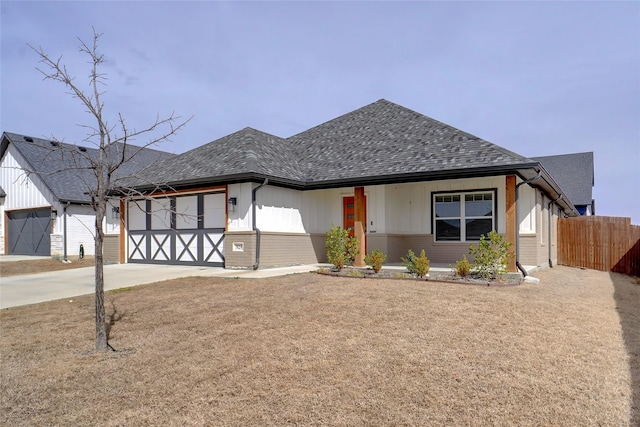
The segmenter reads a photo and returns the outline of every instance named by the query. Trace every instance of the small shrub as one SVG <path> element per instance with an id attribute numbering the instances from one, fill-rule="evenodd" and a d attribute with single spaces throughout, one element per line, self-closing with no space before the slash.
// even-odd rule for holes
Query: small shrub
<path id="1" fill-rule="evenodd" d="M 491 279 L 495 278 L 500 274 L 506 272 L 507 265 L 510 255 L 509 250 L 511 243 L 505 241 L 503 236 L 492 230 L 486 238 L 482 234 L 478 246 L 471 245 L 469 250 L 475 257 L 473 271 L 486 279 Z"/>
<path id="2" fill-rule="evenodd" d="M 336 269 L 341 270 L 346 265 L 351 265 L 359 252 L 359 243 L 355 237 L 350 237 L 348 231 L 339 226 L 332 225 L 330 229 L 326 234 L 326 248 L 328 261 L 334 265 Z"/>
<path id="3" fill-rule="evenodd" d="M 426 256 L 424 250 L 421 250 L 420 256 L 416 256 L 412 250 L 409 250 L 406 258 L 402 257 L 401 260 L 402 264 L 406 267 L 409 273 L 414 274 L 421 278 L 427 275 L 430 269 L 430 261 Z"/>
<path id="4" fill-rule="evenodd" d="M 415 272 L 415 259 L 417 258 L 414 252 L 410 249 L 407 254 L 407 257 L 401 257 L 401 259 L 402 265 L 406 268 L 409 273 L 414 274 Z"/>
<path id="5" fill-rule="evenodd" d="M 375 273 L 378 273 L 382 267 L 383 264 L 386 259 L 386 255 L 383 250 L 378 249 L 374 249 L 371 253 L 365 256 L 364 261 L 366 264 L 372 267 Z"/>
<path id="6" fill-rule="evenodd" d="M 420 256 L 415 258 L 413 263 L 414 263 L 415 270 L 414 272 L 419 278 L 423 278 L 429 273 L 430 267 L 430 261 L 426 256 L 424 250 L 421 250 Z"/>
<path id="7" fill-rule="evenodd" d="M 464 278 L 468 277 L 471 273 L 471 269 L 472 267 L 465 254 L 462 259 L 456 262 L 454 269 L 454 273 L 458 276 Z"/>
<path id="8" fill-rule="evenodd" d="M 345 245 L 345 261 L 346 265 L 353 265 L 356 257 L 359 253 L 359 243 L 357 238 L 348 236 L 348 230 L 347 232 L 347 237 Z"/>

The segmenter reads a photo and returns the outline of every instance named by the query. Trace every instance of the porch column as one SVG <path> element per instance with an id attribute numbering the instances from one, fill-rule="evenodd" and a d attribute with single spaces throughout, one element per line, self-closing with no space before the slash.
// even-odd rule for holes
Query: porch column
<path id="1" fill-rule="evenodd" d="M 509 249 L 510 255 L 507 267 L 507 272 L 517 272 L 515 252 L 516 240 L 516 234 L 518 230 L 516 204 L 516 179 L 515 175 L 508 175 L 506 178 L 506 241 L 511 244 L 510 251 Z"/>
<path id="2" fill-rule="evenodd" d="M 355 187 L 354 192 L 354 234 L 359 243 L 360 250 L 354 262 L 354 266 L 359 267 L 365 267 L 364 258 L 366 254 L 366 241 L 365 237 L 366 217 L 366 202 L 364 190 L 364 187 Z"/>

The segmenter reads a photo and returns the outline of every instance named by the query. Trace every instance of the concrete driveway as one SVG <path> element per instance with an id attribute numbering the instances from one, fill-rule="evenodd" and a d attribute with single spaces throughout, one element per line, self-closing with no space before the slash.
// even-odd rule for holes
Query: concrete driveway
<path id="1" fill-rule="evenodd" d="M 0 278 L 0 309 L 24 305 L 94 293 L 94 266 L 90 267 Z M 166 265 L 128 264 L 113 264 L 104 266 L 105 283 L 105 290 L 110 290 L 190 276 L 261 278 L 313 271 L 322 265 L 304 265 L 289 267 L 261 269 L 256 271 L 248 270 L 231 270 L 220 268 Z"/>

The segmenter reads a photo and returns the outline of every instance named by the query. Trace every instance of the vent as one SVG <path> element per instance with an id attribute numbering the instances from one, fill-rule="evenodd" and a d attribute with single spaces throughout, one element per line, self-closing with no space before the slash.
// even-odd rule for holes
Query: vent
<path id="1" fill-rule="evenodd" d="M 60 146 L 59 145 L 59 143 L 55 141 L 50 141 L 51 146 L 56 147 Z"/>
<path id="2" fill-rule="evenodd" d="M 23 136 L 23 139 L 28 142 L 33 142 L 33 139 L 31 137 L 27 136 Z"/>
<path id="3" fill-rule="evenodd" d="M 86 147 L 78 146 L 78 150 L 82 152 L 86 152 L 87 150 L 87 148 Z"/>

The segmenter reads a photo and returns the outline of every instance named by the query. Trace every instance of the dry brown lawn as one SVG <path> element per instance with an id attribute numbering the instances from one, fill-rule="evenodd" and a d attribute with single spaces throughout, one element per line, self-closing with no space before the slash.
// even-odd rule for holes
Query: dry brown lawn
<path id="1" fill-rule="evenodd" d="M 0 424 L 9 426 L 58 425 L 498 425 L 627 426 L 640 424 L 640 288 L 636 280 L 622 275 L 561 267 L 537 274 L 543 282 L 512 287 L 493 287 L 407 281 L 350 279 L 307 274 L 260 280 L 196 278 L 175 280 L 108 293 L 107 298 L 124 315 L 112 328 L 110 342 L 117 351 L 99 355 L 93 352 L 92 298 L 85 297 L 1 310 L 1 389 Z"/>
<path id="2" fill-rule="evenodd" d="M 68 257 L 72 261 L 69 263 L 64 263 L 53 258 L 47 259 L 23 260 L 24 261 L 4 262 L 0 262 L 0 277 L 5 277 L 18 275 L 33 274 L 42 272 L 63 270 L 75 268 L 94 267 L 94 256 L 88 256 L 81 260 L 76 257 Z"/>

